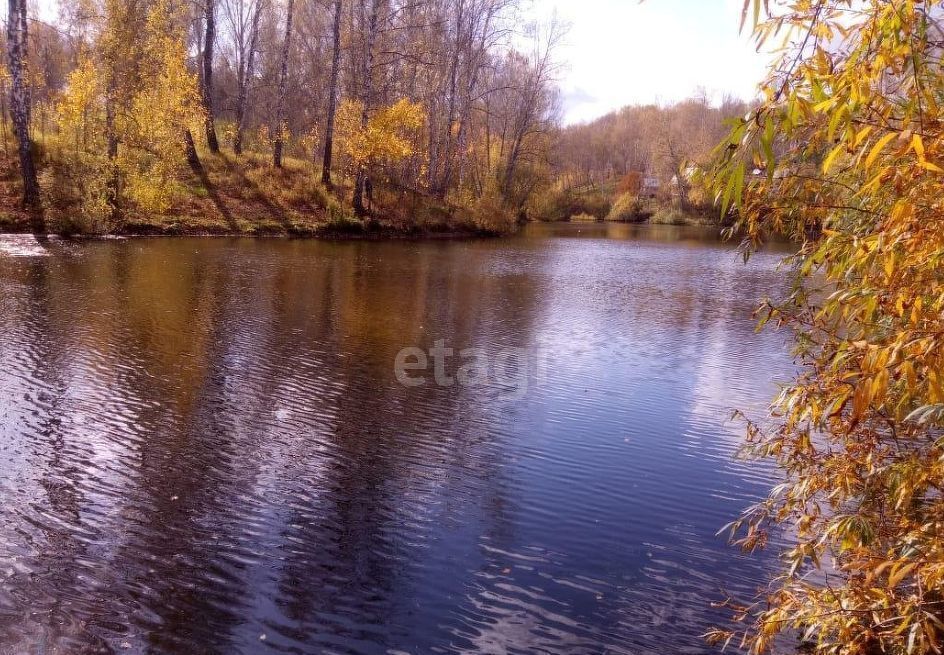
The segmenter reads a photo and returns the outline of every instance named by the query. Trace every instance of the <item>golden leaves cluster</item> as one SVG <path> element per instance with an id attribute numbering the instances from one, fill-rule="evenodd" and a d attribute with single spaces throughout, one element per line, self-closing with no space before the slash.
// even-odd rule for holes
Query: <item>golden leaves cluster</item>
<path id="1" fill-rule="evenodd" d="M 765 546 L 772 531 L 786 539 L 785 567 L 764 598 L 738 609 L 747 626 L 740 640 L 754 652 L 768 651 L 778 633 L 796 629 L 817 653 L 940 653 L 944 647 L 944 130 L 942 0 L 810 0 L 779 4 L 747 0 L 744 14 L 756 16 L 754 33 L 760 44 L 782 36 L 787 47 L 764 87 L 764 101 L 735 126 L 720 150 L 713 186 L 725 210 L 735 206 L 748 249 L 773 231 L 789 235 L 802 244 L 795 258 L 796 285 L 787 300 L 764 306 L 761 318 L 794 329 L 802 372 L 778 397 L 770 425 L 749 425 L 747 453 L 776 460 L 786 480 L 731 528 L 743 547 Z M 734 635 L 722 630 L 711 636 L 725 642 Z"/>
<path id="2" fill-rule="evenodd" d="M 359 168 L 400 161 L 413 155 L 417 148 L 418 133 L 427 118 L 421 104 L 401 99 L 395 103 L 372 111 L 367 118 L 365 126 L 363 102 L 348 99 L 339 106 L 336 120 L 338 137 L 342 150 L 350 159 L 354 168 Z"/>
<path id="3" fill-rule="evenodd" d="M 165 0 L 152 5 L 145 16 L 143 29 L 134 33 L 124 33 L 131 22 L 127 17 L 106 16 L 98 39 L 83 53 L 78 66 L 71 73 L 65 90 L 61 95 L 56 106 L 62 145 L 77 160 L 91 162 L 90 169 L 104 175 L 118 174 L 122 196 L 131 201 L 136 208 L 146 211 L 165 211 L 181 191 L 178 172 L 186 162 L 184 132 L 198 124 L 203 117 L 196 77 L 187 69 L 187 52 L 180 26 L 182 19 Z M 117 160 L 104 163 L 106 138 L 106 106 L 110 102 L 114 115 L 114 137 L 119 143 Z M 116 44 L 120 44 L 121 58 L 113 57 Z M 104 6 L 118 11 L 114 2 Z"/>
<path id="4" fill-rule="evenodd" d="M 149 12 L 143 47 L 141 83 L 132 96 L 129 111 L 120 115 L 119 129 L 127 146 L 123 153 L 122 165 L 127 174 L 127 189 L 129 197 L 140 207 L 155 211 L 165 211 L 178 192 L 177 173 L 186 163 L 184 132 L 202 118 L 202 108 L 195 76 L 187 69 L 187 52 L 181 33 L 176 27 L 178 20 L 165 3 L 159 3 Z"/>

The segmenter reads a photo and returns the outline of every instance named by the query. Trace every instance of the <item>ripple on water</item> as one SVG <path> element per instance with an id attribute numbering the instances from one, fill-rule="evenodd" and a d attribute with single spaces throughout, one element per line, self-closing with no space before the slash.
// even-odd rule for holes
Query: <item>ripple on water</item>
<path id="1" fill-rule="evenodd" d="M 732 406 L 762 411 L 775 379 L 791 372 L 781 338 L 754 333 L 750 313 L 756 299 L 782 285 L 772 257 L 758 256 L 747 269 L 735 266 L 733 251 L 713 243 L 679 245 L 596 236 L 588 227 L 578 237 L 461 243 L 337 243 L 218 240 L 95 242 L 50 247 L 28 239 L 0 237 L 0 575 L 0 651 L 215 653 L 634 653 L 705 652 L 700 635 L 722 616 L 708 606 L 725 591 L 750 595 L 769 563 L 729 550 L 714 532 L 768 485 L 772 471 L 732 461 L 741 429 L 726 422 Z M 507 400 L 520 378 L 493 380 L 481 388 L 397 385 L 392 370 L 395 353 L 404 346 L 428 346 L 440 337 L 452 348 L 549 350 L 549 374 L 516 400 Z"/>

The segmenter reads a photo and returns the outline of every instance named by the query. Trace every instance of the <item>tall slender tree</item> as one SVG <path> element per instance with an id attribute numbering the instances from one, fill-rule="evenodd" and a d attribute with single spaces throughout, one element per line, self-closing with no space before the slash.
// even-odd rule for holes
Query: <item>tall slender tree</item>
<path id="1" fill-rule="evenodd" d="M 7 31 L 7 42 L 11 80 L 11 95 L 10 110 L 13 128 L 17 143 L 21 174 L 23 181 L 23 205 L 28 208 L 37 210 L 40 206 L 40 191 L 32 151 L 32 145 L 29 131 L 30 113 L 26 63 L 28 43 L 27 16 L 27 0 L 9 0 L 9 8 Z"/>
<path id="2" fill-rule="evenodd" d="M 554 19 L 547 25 L 545 33 L 535 32 L 533 49 L 529 58 L 524 61 L 524 78 L 517 92 L 517 101 L 506 137 L 509 144 L 508 152 L 500 185 L 501 193 L 511 202 L 513 195 L 513 183 L 524 152 L 527 137 L 537 134 L 541 129 L 546 129 L 547 125 L 542 126 L 542 118 L 549 113 L 549 92 L 558 69 L 553 54 L 564 34 L 563 26 Z"/>
<path id="3" fill-rule="evenodd" d="M 438 166 L 430 168 L 430 177 L 431 189 L 435 196 L 441 199 L 445 198 L 448 180 L 451 174 L 452 153 L 454 149 L 456 113 L 458 100 L 457 96 L 464 43 L 466 39 L 465 35 L 467 8 L 466 0 L 457 0 L 454 12 L 454 36 L 449 59 L 446 94 L 447 100 L 447 107 L 442 138 L 442 142 L 437 150 L 442 152 L 437 161 Z"/>
<path id="4" fill-rule="evenodd" d="M 239 58 L 237 74 L 237 94 L 233 143 L 234 152 L 238 155 L 242 153 L 243 136 L 250 91 L 252 82 L 255 72 L 255 60 L 259 37 L 259 27 L 263 6 L 263 0 L 257 0 L 252 7 L 249 35 L 245 56 Z M 237 49 L 242 48 L 244 43 L 241 33 L 238 37 Z"/>
<path id="5" fill-rule="evenodd" d="M 322 175 L 322 182 L 328 189 L 332 187 L 331 172 L 333 153 L 335 122 L 337 109 L 339 89 L 338 90 L 341 58 L 341 22 L 343 6 L 343 0 L 335 0 L 333 26 L 333 44 L 332 65 L 329 92 L 328 108 L 327 112 L 324 145 Z"/>
<path id="6" fill-rule="evenodd" d="M 379 31 L 379 23 L 382 4 L 384 0 L 371 0 L 371 7 L 369 17 L 364 19 L 364 4 L 361 5 L 361 15 L 362 27 L 365 32 L 365 41 L 362 56 L 362 94 L 361 129 L 366 131 L 369 123 L 370 110 L 373 97 L 373 84 L 374 52 L 376 39 Z M 368 185 L 367 170 L 363 165 L 357 168 L 352 202 L 355 213 L 359 216 L 366 216 L 367 210 L 364 201 L 365 190 Z"/>
<path id="7" fill-rule="evenodd" d="M 291 45 L 294 0 L 288 0 L 286 12 L 285 30 L 280 57 L 278 92 L 276 103 L 273 131 L 274 136 L 273 153 L 273 165 L 277 168 L 281 168 L 283 151 L 283 119 L 288 70 L 288 63 Z"/>
<path id="8" fill-rule="evenodd" d="M 219 145 L 215 127 L 215 118 L 213 100 L 213 68 L 214 48 L 216 39 L 215 0 L 205 0 L 204 24 L 205 28 L 202 61 L 202 93 L 205 112 L 205 128 L 207 144 L 211 152 L 219 153 Z"/>

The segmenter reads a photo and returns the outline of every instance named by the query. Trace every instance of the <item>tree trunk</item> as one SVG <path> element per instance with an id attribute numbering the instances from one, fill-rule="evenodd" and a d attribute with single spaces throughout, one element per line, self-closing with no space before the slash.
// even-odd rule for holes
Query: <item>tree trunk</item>
<path id="1" fill-rule="evenodd" d="M 7 41 L 10 72 L 12 80 L 10 110 L 14 134 L 16 138 L 23 184 L 23 205 L 30 209 L 38 210 L 40 206 L 40 192 L 32 152 L 32 145 L 29 133 L 29 101 L 26 65 L 28 38 L 26 16 L 27 9 L 26 0 L 9 0 L 9 11 L 7 29 Z M 33 227 L 43 228 L 39 219 L 39 224 Z"/>
<path id="2" fill-rule="evenodd" d="M 445 133 L 443 139 L 442 171 L 436 180 L 432 190 L 434 196 L 440 200 L 444 200 L 452 173 L 453 158 L 456 150 L 453 128 L 456 120 L 459 69 L 462 47 L 464 43 L 463 29 L 465 19 L 464 14 L 464 3 L 460 0 L 457 11 L 455 40 L 449 68 L 448 107 L 446 115 Z"/>
<path id="3" fill-rule="evenodd" d="M 213 91 L 213 53 L 215 41 L 215 0 L 205 0 L 205 28 L 204 47 L 202 61 L 202 91 L 205 114 L 205 127 L 207 143 L 211 152 L 219 153 L 219 145 L 215 128 L 215 120 L 212 95 Z"/>
<path id="4" fill-rule="evenodd" d="M 0 124 L 2 128 L 3 152 L 5 157 L 9 157 L 7 130 L 7 109 L 6 105 L 7 91 L 4 80 L 0 80 Z"/>
<path id="5" fill-rule="evenodd" d="M 463 93 L 457 141 L 457 185 L 461 189 L 464 183 L 468 152 L 469 134 L 471 127 L 474 101 L 480 78 L 486 63 L 489 41 L 493 33 L 492 26 L 498 6 L 489 3 L 476 14 L 474 6 L 469 29 L 468 39 L 467 66 L 469 71 Z M 450 176 L 445 176 L 445 183 L 447 187 L 451 184 Z"/>
<path id="6" fill-rule="evenodd" d="M 500 191 L 504 198 L 509 201 L 511 200 L 511 191 L 517 166 L 521 148 L 521 140 L 516 138 L 507 162 L 503 179 L 501 185 Z"/>
<path id="7" fill-rule="evenodd" d="M 190 128 L 184 131 L 184 140 L 186 156 L 188 163 L 192 170 L 199 171 L 202 166 L 196 149 L 194 140 Z"/>
<path id="8" fill-rule="evenodd" d="M 262 7 L 262 0 L 258 0 L 252 20 L 246 64 L 239 80 L 235 121 L 235 132 L 233 142 L 234 153 L 238 155 L 242 153 L 242 146 L 245 116 L 251 84 L 254 74 L 254 59 L 258 41 L 259 23 Z"/>
<path id="9" fill-rule="evenodd" d="M 342 0 L 335 0 L 335 10 L 333 30 L 333 56 L 328 109 L 326 120 L 326 127 L 324 147 L 322 175 L 322 182 L 329 190 L 332 186 L 331 175 L 335 121 L 338 101 L 338 89 L 340 69 Z"/>
<path id="10" fill-rule="evenodd" d="M 112 222 L 116 222 L 120 219 L 118 204 L 120 185 L 119 172 L 117 164 L 118 146 L 119 145 L 115 123 L 115 98 L 114 81 L 110 80 L 106 91 L 105 110 L 106 154 L 110 166 L 108 185 L 109 193 L 108 202 L 110 206 Z"/>
<path id="11" fill-rule="evenodd" d="M 374 47 L 378 26 L 380 7 L 382 0 L 372 0 L 372 7 L 367 29 L 367 36 L 364 55 L 363 88 L 361 129 L 366 130 L 368 125 L 370 108 L 373 92 L 373 73 Z M 367 180 L 367 170 L 365 165 L 361 163 L 358 167 L 355 181 L 352 205 L 357 216 L 364 216 L 368 213 L 364 204 L 364 192 Z"/>
<path id="12" fill-rule="evenodd" d="M 20 9 L 19 14 L 20 24 L 21 42 L 20 42 L 24 80 L 23 91 L 25 99 L 25 110 L 27 126 L 31 128 L 32 114 L 32 91 L 27 72 L 29 59 L 28 50 L 29 46 L 28 29 L 28 0 L 20 2 Z"/>
<path id="13" fill-rule="evenodd" d="M 273 132 L 275 136 L 273 151 L 273 165 L 277 168 L 281 168 L 282 164 L 283 138 L 283 114 L 287 80 L 288 62 L 291 41 L 294 0 L 288 0 L 285 28 L 285 33 L 280 60 L 280 68 L 278 92 Z"/>

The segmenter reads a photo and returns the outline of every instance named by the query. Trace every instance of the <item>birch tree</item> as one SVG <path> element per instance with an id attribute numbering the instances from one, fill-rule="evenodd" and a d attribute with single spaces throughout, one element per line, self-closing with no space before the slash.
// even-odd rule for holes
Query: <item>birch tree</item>
<path id="1" fill-rule="evenodd" d="M 252 84 L 254 80 L 256 59 L 259 46 L 259 28 L 265 0 L 224 0 L 224 10 L 229 24 L 233 45 L 233 55 L 236 60 L 236 101 L 234 115 L 233 149 L 235 154 L 242 154 L 246 115 L 249 103 Z"/>
<path id="2" fill-rule="evenodd" d="M 205 29 L 203 42 L 201 86 L 203 103 L 205 112 L 205 134 L 208 147 L 212 153 L 219 153 L 219 145 L 215 127 L 215 118 L 213 96 L 213 77 L 214 49 L 216 41 L 216 0 L 204 0 L 204 25 Z"/>
<path id="3" fill-rule="evenodd" d="M 294 0 L 288 0 L 286 10 L 284 37 L 282 43 L 279 68 L 279 74 L 277 96 L 273 125 L 273 166 L 281 169 L 283 154 L 283 135 L 284 131 L 283 118 L 288 72 L 288 65 L 291 46 Z"/>
<path id="4" fill-rule="evenodd" d="M 331 171 L 333 158 L 334 136 L 336 115 L 338 102 L 341 58 L 341 28 L 343 5 L 343 0 L 335 0 L 334 7 L 332 38 L 332 64 L 329 88 L 329 96 L 327 112 L 325 123 L 325 134 L 323 150 L 322 182 L 328 189 L 332 187 Z"/>
<path id="5" fill-rule="evenodd" d="M 32 150 L 32 144 L 30 134 L 30 106 L 27 69 L 28 27 L 27 0 L 8 0 L 7 43 L 11 87 L 10 110 L 12 126 L 16 141 L 21 175 L 23 183 L 23 206 L 35 210 L 40 208 L 40 190 Z"/>

